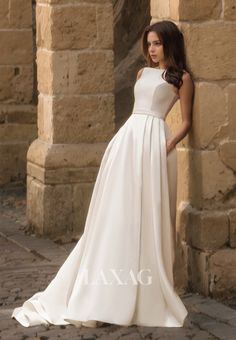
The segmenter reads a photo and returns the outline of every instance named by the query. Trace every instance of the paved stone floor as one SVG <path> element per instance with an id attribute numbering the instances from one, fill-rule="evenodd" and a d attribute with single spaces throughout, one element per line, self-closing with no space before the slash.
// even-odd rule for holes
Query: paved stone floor
<path id="1" fill-rule="evenodd" d="M 6 191 L 0 188 L 0 245 L 1 249 L 0 262 L 0 339 L 18 340 L 31 339 L 37 340 L 58 339 L 71 339 L 85 340 L 94 339 L 107 340 L 111 339 L 134 340 L 144 339 L 175 340 L 193 339 L 194 340 L 215 339 L 236 340 L 236 307 L 235 299 L 224 303 L 196 294 L 190 293 L 180 296 L 189 312 L 183 328 L 139 327 L 135 326 L 127 327 L 105 324 L 101 327 L 94 329 L 85 327 L 77 328 L 71 325 L 67 326 L 40 326 L 27 328 L 23 327 L 10 317 L 13 308 L 20 305 L 36 292 L 44 289 L 56 273 L 75 243 L 59 245 L 49 240 L 35 237 L 32 233 L 27 232 L 25 213 L 25 190 L 20 187 L 13 187 Z"/>

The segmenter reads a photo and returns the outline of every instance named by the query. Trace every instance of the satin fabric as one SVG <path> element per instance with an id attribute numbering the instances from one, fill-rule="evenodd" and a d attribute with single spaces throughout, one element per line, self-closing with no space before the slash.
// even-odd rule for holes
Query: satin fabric
<path id="1" fill-rule="evenodd" d="M 88 211 L 83 235 L 46 289 L 33 295 L 20 307 L 14 309 L 12 316 L 25 327 L 49 323 L 57 325 L 76 324 L 92 320 L 127 326 L 131 325 L 173 327 L 181 327 L 187 314 L 187 310 L 175 290 L 173 279 L 173 265 L 175 257 L 175 232 L 177 159 L 176 148 L 166 155 L 166 141 L 171 135 L 171 131 L 165 121 L 167 115 L 178 98 L 171 85 L 162 78 L 163 70 L 146 67 L 134 87 L 135 100 L 132 113 L 125 123 L 109 142 L 103 156 L 94 187 Z"/>

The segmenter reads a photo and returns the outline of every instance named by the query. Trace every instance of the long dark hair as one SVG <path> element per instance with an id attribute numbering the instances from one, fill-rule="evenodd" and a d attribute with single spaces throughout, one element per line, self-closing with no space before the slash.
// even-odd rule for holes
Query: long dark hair
<path id="1" fill-rule="evenodd" d="M 186 57 L 184 40 L 182 32 L 179 29 L 176 24 L 168 20 L 164 20 L 150 25 L 146 26 L 142 36 L 142 47 L 143 53 L 149 67 L 157 67 L 159 63 L 155 64 L 150 57 L 148 50 L 147 36 L 149 32 L 154 32 L 157 34 L 160 41 L 163 46 L 163 49 L 166 66 L 166 71 L 161 75 L 165 74 L 165 80 L 175 86 L 179 89 L 183 83 L 182 78 L 184 71 L 190 72 L 187 65 L 186 61 Z"/>

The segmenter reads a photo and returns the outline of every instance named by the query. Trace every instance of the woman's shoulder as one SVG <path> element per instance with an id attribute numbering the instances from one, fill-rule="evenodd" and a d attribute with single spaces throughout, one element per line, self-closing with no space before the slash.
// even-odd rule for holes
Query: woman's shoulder
<path id="1" fill-rule="evenodd" d="M 142 67 L 137 73 L 136 81 L 137 80 L 140 78 L 145 67 Z"/>

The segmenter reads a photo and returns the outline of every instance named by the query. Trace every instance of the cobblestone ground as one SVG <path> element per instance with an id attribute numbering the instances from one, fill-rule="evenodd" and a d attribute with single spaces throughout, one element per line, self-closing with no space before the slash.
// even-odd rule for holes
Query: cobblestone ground
<path id="1" fill-rule="evenodd" d="M 209 298 L 205 298 L 197 294 L 189 293 L 181 297 L 189 313 L 183 328 L 139 327 L 135 326 L 123 327 L 116 325 L 105 324 L 101 327 L 95 329 L 85 327 L 77 328 L 71 325 L 65 326 L 39 326 L 26 328 L 10 317 L 13 308 L 19 306 L 28 298 L 38 291 L 43 290 L 52 279 L 72 248 L 76 243 L 63 244 L 59 245 L 47 239 L 38 238 L 27 230 L 25 214 L 25 190 L 21 187 L 14 187 L 7 190 L 0 189 L 0 245 L 1 249 L 0 262 L 0 339 L 18 340 L 31 339 L 37 340 L 58 339 L 71 339 L 85 340 L 94 339 L 107 340 L 111 339 L 134 340 L 144 339 L 177 340 L 191 339 L 196 340 L 215 339 L 236 340 L 236 319 L 235 300 L 227 301 L 227 305 Z"/>

